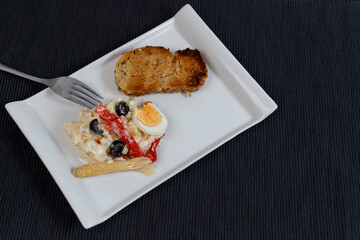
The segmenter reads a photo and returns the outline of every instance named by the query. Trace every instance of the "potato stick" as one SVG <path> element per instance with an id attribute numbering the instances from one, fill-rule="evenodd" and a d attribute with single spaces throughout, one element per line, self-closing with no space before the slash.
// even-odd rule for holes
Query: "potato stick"
<path id="1" fill-rule="evenodd" d="M 149 158 L 145 157 L 139 157 L 134 159 L 126 160 L 117 160 L 109 163 L 107 162 L 89 163 L 91 164 L 84 165 L 74 170 L 73 173 L 74 176 L 80 178 L 98 175 L 102 175 L 108 173 L 115 172 L 119 171 L 134 170 L 138 169 L 152 162 Z"/>
<path id="2" fill-rule="evenodd" d="M 138 169 L 135 170 L 139 172 L 140 172 L 148 176 L 151 175 L 153 175 L 155 172 L 155 168 L 153 164 L 148 164 Z"/>

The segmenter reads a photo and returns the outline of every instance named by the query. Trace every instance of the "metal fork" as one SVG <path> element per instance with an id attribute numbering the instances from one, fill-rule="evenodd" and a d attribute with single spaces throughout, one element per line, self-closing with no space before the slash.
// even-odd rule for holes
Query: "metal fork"
<path id="1" fill-rule="evenodd" d="M 0 70 L 22 77 L 45 85 L 52 89 L 54 92 L 63 97 L 80 105 L 90 108 L 96 107 L 100 103 L 101 103 L 103 98 L 97 93 L 89 87 L 80 81 L 70 77 L 61 77 L 50 79 L 44 79 L 32 76 L 21 72 L 4 65 L 0 63 Z"/>

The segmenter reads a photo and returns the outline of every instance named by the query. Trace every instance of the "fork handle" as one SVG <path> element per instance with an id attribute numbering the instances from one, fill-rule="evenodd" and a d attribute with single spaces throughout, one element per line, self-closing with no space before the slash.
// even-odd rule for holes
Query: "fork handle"
<path id="1" fill-rule="evenodd" d="M 0 63 L 0 70 L 16 75 L 33 81 L 44 84 L 47 86 L 49 86 L 49 83 L 47 79 L 44 79 L 32 76 L 27 74 L 11 68 Z"/>

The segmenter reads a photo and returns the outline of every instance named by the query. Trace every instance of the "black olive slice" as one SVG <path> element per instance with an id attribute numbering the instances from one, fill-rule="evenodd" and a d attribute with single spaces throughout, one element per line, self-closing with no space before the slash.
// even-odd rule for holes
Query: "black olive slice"
<path id="1" fill-rule="evenodd" d="M 118 116 L 125 115 L 130 111 L 130 107 L 129 106 L 126 102 L 122 101 L 121 101 L 117 103 L 116 108 L 117 109 L 115 109 Z"/>
<path id="2" fill-rule="evenodd" d="M 100 129 L 99 128 L 98 118 L 97 120 L 96 118 L 92 120 L 89 125 L 90 129 L 93 133 L 97 135 L 100 135 L 104 134 L 104 131 Z"/>
<path id="3" fill-rule="evenodd" d="M 119 140 L 115 140 L 114 143 L 113 141 L 109 147 L 109 153 L 114 157 L 121 157 L 123 155 L 122 152 L 125 146 L 125 143 L 123 141 Z"/>

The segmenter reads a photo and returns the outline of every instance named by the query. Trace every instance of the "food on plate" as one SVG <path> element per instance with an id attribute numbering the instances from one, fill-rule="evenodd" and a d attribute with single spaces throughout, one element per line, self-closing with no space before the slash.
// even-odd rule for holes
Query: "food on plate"
<path id="1" fill-rule="evenodd" d="M 139 48 L 123 53 L 116 65 L 115 72 L 115 81 L 119 90 L 130 96 L 137 96 L 154 93 L 189 92 L 197 91 L 205 82 L 207 77 L 207 67 L 199 51 L 195 49 L 188 49 L 176 51 L 174 56 L 168 49 L 161 47 L 146 46 L 146 47 Z"/>
<path id="2" fill-rule="evenodd" d="M 165 130 L 167 126 L 167 120 L 164 114 L 152 103 L 146 103 L 142 109 L 138 109 L 134 111 L 133 116 L 133 120 L 136 126 L 142 131 L 147 134 L 152 135 L 158 135 L 162 134 Z"/>
<path id="3" fill-rule="evenodd" d="M 136 170 L 141 168 L 146 165 L 151 164 L 151 160 L 149 158 L 145 157 L 141 157 L 137 158 L 131 159 L 124 161 L 100 162 L 96 163 L 92 163 L 82 166 L 78 168 L 73 171 L 74 176 L 80 178 L 98 175 L 102 175 L 108 173 L 127 170 Z"/>
<path id="4" fill-rule="evenodd" d="M 116 98 L 104 105 L 100 104 L 95 109 L 85 109 L 80 112 L 77 121 L 66 123 L 64 127 L 66 133 L 71 139 L 73 144 L 81 153 L 80 159 L 85 165 L 78 168 L 73 171 L 74 176 L 81 178 L 90 176 L 99 175 L 112 172 L 130 170 L 135 170 L 143 173 L 149 175 L 154 173 L 154 167 L 152 163 L 157 160 L 157 154 L 156 149 L 165 133 L 167 126 L 167 118 L 157 107 L 153 102 L 149 101 L 139 104 L 135 99 Z"/>

